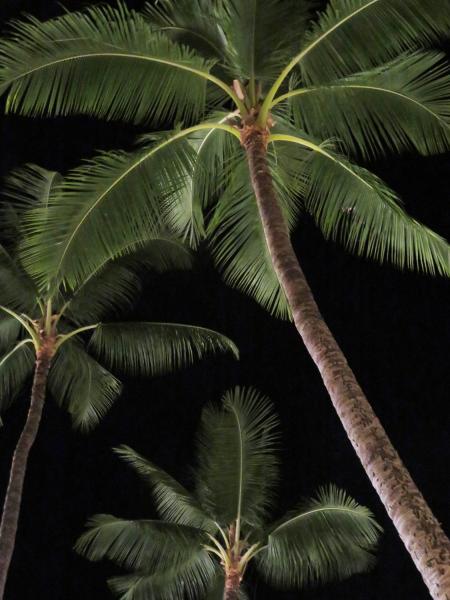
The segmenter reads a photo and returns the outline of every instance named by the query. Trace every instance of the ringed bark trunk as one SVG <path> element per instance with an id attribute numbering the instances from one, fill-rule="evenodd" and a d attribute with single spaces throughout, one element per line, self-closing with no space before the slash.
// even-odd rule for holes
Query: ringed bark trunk
<path id="1" fill-rule="evenodd" d="M 267 244 L 277 276 L 286 296 L 291 309 L 295 325 L 308 351 L 318 368 L 336 411 L 353 446 L 372 484 L 377 492 L 432 596 L 436 600 L 450 600 L 450 542 L 406 469 L 360 387 L 341 350 L 327 326 L 320 312 L 292 247 L 287 226 L 277 199 L 267 159 L 267 132 L 252 126 L 243 132 L 242 141 L 245 148 L 254 190 Z"/>
<path id="2" fill-rule="evenodd" d="M 11 467 L 9 481 L 4 503 L 0 529 L 0 600 L 3 600 L 7 576 L 14 549 L 21 504 L 23 487 L 29 453 L 37 435 L 45 399 L 46 384 L 53 353 L 51 348 L 44 347 L 37 353 L 30 405 L 26 422 L 14 452 Z"/>

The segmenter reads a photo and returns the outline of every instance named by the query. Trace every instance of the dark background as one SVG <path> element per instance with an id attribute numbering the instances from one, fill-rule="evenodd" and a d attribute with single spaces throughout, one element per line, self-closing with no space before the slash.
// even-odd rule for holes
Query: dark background
<path id="1" fill-rule="evenodd" d="M 385 529 L 375 569 L 369 574 L 318 589 L 282 593 L 253 581 L 251 598 L 362 600 L 427 599 L 429 595 L 363 471 L 326 394 L 316 370 L 291 324 L 273 319 L 249 299 L 225 286 L 204 251 L 199 254 L 194 272 L 149 278 L 142 298 L 134 310 L 137 318 L 198 324 L 214 328 L 230 336 L 241 349 L 240 363 L 226 357 L 213 358 L 168 377 L 127 381 L 124 394 L 101 424 L 87 436 L 73 431 L 68 417 L 49 401 L 29 465 L 17 542 L 7 587 L 6 600 L 100 600 L 112 598 L 104 580 L 119 570 L 109 564 L 92 564 L 76 556 L 71 549 L 87 518 L 98 511 L 128 518 L 144 518 L 153 515 L 150 497 L 144 484 L 111 454 L 111 447 L 126 442 L 184 482 L 192 456 L 193 439 L 202 406 L 236 384 L 254 385 L 274 400 L 281 419 L 283 431 L 282 476 L 275 516 L 292 506 L 303 495 L 310 495 L 321 483 L 334 482 L 372 509 Z M 313 224 L 305 219 L 297 230 L 294 244 L 323 313 L 383 424 L 438 519 L 450 528 L 448 505 L 448 462 L 450 458 L 448 404 L 449 281 L 399 272 L 389 267 L 382 268 L 348 255 L 334 244 L 325 242 Z M 0 175 L 28 161 L 63 172 L 102 149 L 129 148 L 138 130 L 116 124 L 105 124 L 86 118 L 42 120 L 2 117 L 0 121 Z M 425 159 L 410 156 L 396 157 L 372 166 L 404 199 L 411 214 L 448 238 L 450 229 L 448 213 L 449 159 L 449 155 Z M 11 456 L 26 415 L 26 396 L 5 415 L 5 425 L 0 434 L 0 499 L 6 487 Z M 9 0 L 0 7 L 2 23 L 26 10 L 43 19 L 61 12 L 59 4 L 52 0 Z M 78 8 L 82 2 L 68 2 L 67 8 Z M 143 2 L 129 2 L 138 8 Z"/>

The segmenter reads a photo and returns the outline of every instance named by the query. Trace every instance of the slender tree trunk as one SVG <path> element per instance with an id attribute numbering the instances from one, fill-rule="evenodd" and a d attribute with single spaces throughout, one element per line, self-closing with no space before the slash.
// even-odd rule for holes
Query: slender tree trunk
<path id="1" fill-rule="evenodd" d="M 5 498 L 0 529 L 0 600 L 3 600 L 6 581 L 15 543 L 21 503 L 23 486 L 29 453 L 36 437 L 40 422 L 45 399 L 46 382 L 53 354 L 53 348 L 45 345 L 37 354 L 30 406 L 25 425 L 18 442 L 13 456 L 8 487 Z"/>
<path id="2" fill-rule="evenodd" d="M 296 327 L 307 349 L 319 370 L 337 413 L 356 452 L 372 484 L 377 492 L 432 596 L 436 600 L 450 600 L 450 542 L 422 496 L 393 446 L 360 387 L 342 352 L 323 319 L 292 247 L 287 227 L 276 196 L 267 160 L 267 132 L 248 126 L 243 132 L 242 141 L 246 151 L 253 185 L 268 247 L 276 273 L 288 300 Z"/>
<path id="3" fill-rule="evenodd" d="M 226 571 L 225 582 L 223 600 L 239 600 L 239 594 L 241 578 L 238 568 L 231 567 Z"/>

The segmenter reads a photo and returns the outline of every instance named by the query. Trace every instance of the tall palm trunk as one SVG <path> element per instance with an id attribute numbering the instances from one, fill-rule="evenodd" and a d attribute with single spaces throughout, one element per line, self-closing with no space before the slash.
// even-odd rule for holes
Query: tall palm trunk
<path id="1" fill-rule="evenodd" d="M 8 487 L 5 498 L 0 529 L 0 600 L 3 600 L 7 576 L 14 548 L 21 503 L 23 486 L 29 453 L 36 437 L 40 422 L 44 404 L 47 378 L 53 354 L 53 346 L 47 343 L 37 353 L 30 405 L 25 425 L 18 442 L 13 456 Z"/>
<path id="2" fill-rule="evenodd" d="M 291 309 L 295 325 L 307 349 L 319 370 L 337 413 L 356 452 L 372 484 L 377 492 L 432 596 L 436 600 L 450 600 L 450 542 L 422 496 L 393 446 L 360 387 L 342 352 L 323 319 L 291 245 L 288 229 L 277 199 L 267 160 L 267 132 L 251 126 L 243 130 L 242 141 L 245 148 L 253 185 L 268 247 L 277 276 L 284 291 Z"/>
<path id="3" fill-rule="evenodd" d="M 223 600 L 239 600 L 239 594 L 241 578 L 238 566 L 234 567 L 230 567 L 226 572 L 225 579 L 225 584 L 224 591 Z"/>

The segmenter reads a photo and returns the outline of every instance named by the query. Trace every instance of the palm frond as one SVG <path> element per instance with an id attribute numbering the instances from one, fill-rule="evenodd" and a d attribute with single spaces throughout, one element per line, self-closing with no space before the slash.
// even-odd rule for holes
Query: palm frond
<path id="1" fill-rule="evenodd" d="M 228 352 L 238 359 L 238 351 L 234 343 L 227 337 L 214 331 L 200 327 L 181 324 L 140 322 L 141 323 L 120 323 L 102 324 L 97 327 L 90 341 L 90 347 L 111 369 L 118 369 L 131 374 L 150 375 L 157 375 L 164 374 L 191 364 L 195 361 L 217 353 Z"/>
<path id="2" fill-rule="evenodd" d="M 450 110 L 448 104 L 450 93 L 450 79 L 442 52 L 428 52 L 402 56 L 385 66 L 339 80 L 328 85 L 296 90 L 286 95 L 290 95 L 289 101 L 297 126 L 322 139 L 337 137 L 344 146 L 354 153 L 360 153 L 367 158 L 384 155 L 389 151 L 400 152 L 405 149 L 413 149 L 424 155 L 442 152 L 450 149 Z"/>
<path id="3" fill-rule="evenodd" d="M 21 325 L 19 321 L 15 318 L 1 311 L 0 316 L 0 352 L 4 352 L 7 348 L 12 346 L 19 336 L 21 329 Z"/>
<path id="4" fill-rule="evenodd" d="M 36 116 L 81 113 L 109 120 L 119 119 L 137 123 L 189 120 L 197 118 L 204 109 L 206 85 L 213 62 L 205 60 L 187 48 L 173 43 L 165 35 L 155 32 L 143 16 L 127 8 L 121 1 L 116 8 L 105 5 L 88 8 L 82 12 L 67 13 L 46 23 L 30 17 L 25 21 L 12 23 L 10 35 L 0 43 L 0 53 L 2 68 L 0 72 L 0 90 L 7 91 L 7 111 Z"/>
<path id="5" fill-rule="evenodd" d="M 248 166 L 243 156 L 242 161 L 235 166 L 232 175 L 222 196 L 218 200 L 216 209 L 208 228 L 208 235 L 213 258 L 226 283 L 252 297 L 268 311 L 278 317 L 290 318 L 290 311 L 286 298 L 276 275 L 267 246 L 262 225 L 249 175 Z M 305 187 L 300 179 L 292 177 L 293 165 L 288 156 L 282 158 L 285 148 L 280 147 L 280 152 L 271 153 L 269 159 L 271 163 L 274 182 L 289 228 L 293 229 L 299 214 L 298 192 Z"/>
<path id="6" fill-rule="evenodd" d="M 87 353 L 77 340 L 71 339 L 62 344 L 55 357 L 50 370 L 48 382 L 49 390 L 54 400 L 61 406 L 68 411 L 71 416 L 74 427 L 87 431 L 96 425 L 111 407 L 120 394 L 121 390 L 121 383 L 110 373 L 91 357 Z"/>
<path id="7" fill-rule="evenodd" d="M 401 206 L 394 192 L 387 187 L 379 178 L 365 169 L 356 166 L 334 151 L 331 144 L 319 144 L 304 136 L 300 139 L 293 136 L 273 136 L 273 141 L 290 141 L 310 150 L 309 156 L 304 164 L 304 172 L 309 181 L 309 187 L 304 201 L 305 207 L 313 216 L 325 237 L 338 240 L 351 251 L 381 263 L 388 262 L 400 268 L 414 269 L 431 274 L 441 273 L 447 276 L 450 272 L 449 245 L 444 239 L 408 215 Z"/>
<path id="8" fill-rule="evenodd" d="M 217 530 L 217 526 L 204 512 L 194 497 L 180 484 L 172 477 L 139 454 L 128 446 L 123 445 L 115 449 L 116 454 L 134 469 L 151 488 L 156 508 L 162 520 L 188 526 L 213 533 Z"/>
<path id="9" fill-rule="evenodd" d="M 308 84 L 322 83 L 379 65 L 405 51 L 410 51 L 438 41 L 442 36 L 447 35 L 450 21 L 450 5 L 440 0 L 388 0 L 330 0 L 325 11 L 321 13 L 317 21 L 305 37 L 301 51 L 297 58 L 304 81 Z"/>
<path id="10" fill-rule="evenodd" d="M 355 573 L 364 572 L 372 566 L 374 558 L 372 553 L 377 542 L 381 529 L 368 509 L 360 505 L 343 491 L 331 485 L 320 489 L 316 497 L 305 502 L 275 525 L 268 534 L 266 547 L 258 556 L 258 568 L 267 579 L 278 585 L 301 587 L 307 584 L 346 578 Z"/>
<path id="11" fill-rule="evenodd" d="M 0 413 L 7 409 L 17 396 L 22 390 L 27 380 L 31 375 L 33 371 L 35 359 L 35 354 L 31 345 L 26 340 L 22 340 L 7 349 L 0 359 Z"/>
<path id="12" fill-rule="evenodd" d="M 171 269 L 188 269 L 192 264 L 192 258 L 189 252 L 182 244 L 168 236 L 162 236 L 142 244 L 135 251 L 136 243 L 125 245 L 120 250 L 121 258 L 114 260 L 107 260 L 88 276 L 76 290 L 66 305 L 65 314 L 75 322 L 81 325 L 98 322 L 108 315 L 120 313 L 124 308 L 132 305 L 138 297 L 141 287 L 140 273 L 146 269 L 161 273 Z M 126 255 L 127 248 L 132 251 Z"/>
<path id="13" fill-rule="evenodd" d="M 122 566 L 137 571 L 136 575 L 131 575 L 114 578 L 111 582 L 113 588 L 121 597 L 130 600 L 140 600 L 144 598 L 176 598 L 182 600 L 187 592 L 191 598 L 193 593 L 201 593 L 215 574 L 215 565 L 203 547 L 207 539 L 204 533 L 190 527 L 157 521 L 148 520 L 130 521 L 118 519 L 110 515 L 97 515 L 88 522 L 89 530 L 80 537 L 75 546 L 76 551 L 94 561 L 107 558 Z"/>
<path id="14" fill-rule="evenodd" d="M 58 195 L 50 204 L 46 211 L 38 209 L 29 213 L 27 221 L 28 239 L 23 251 L 23 262 L 37 279 L 46 281 L 49 276 L 64 276 L 68 286 L 75 288 L 108 260 L 116 256 L 125 248 L 128 255 L 131 244 L 159 237 L 168 208 L 179 200 L 192 165 L 193 152 L 181 133 L 176 132 L 168 136 L 166 134 L 146 136 L 139 147 L 133 152 L 111 152 L 103 154 L 68 174 Z"/>
<path id="15" fill-rule="evenodd" d="M 0 245 L 0 304 L 20 312 L 25 311 L 25 312 L 32 311 L 36 304 L 36 300 L 37 292 L 33 282 L 18 262 L 4 247 Z"/>
<path id="16" fill-rule="evenodd" d="M 256 527 L 260 526 L 273 499 L 273 487 L 278 477 L 277 466 L 278 462 L 275 452 L 275 444 L 277 437 L 278 420 L 273 411 L 272 404 L 255 390 L 237 388 L 225 394 L 221 408 L 210 405 L 203 409 L 200 430 L 198 435 L 196 495 L 205 511 L 209 514 L 222 526 L 228 527 L 236 520 L 244 526 Z"/>

